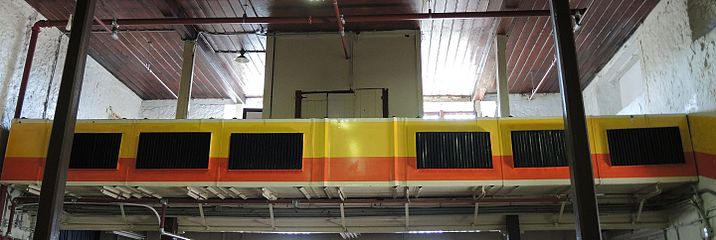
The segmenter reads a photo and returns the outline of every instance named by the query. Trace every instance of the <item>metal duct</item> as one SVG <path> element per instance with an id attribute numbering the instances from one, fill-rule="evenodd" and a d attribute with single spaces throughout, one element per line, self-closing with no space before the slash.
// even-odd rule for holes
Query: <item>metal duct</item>
<path id="1" fill-rule="evenodd" d="M 433 168 L 492 168 L 492 155 L 490 137 L 490 132 L 416 132 L 416 150 L 418 169 Z"/>
<path id="2" fill-rule="evenodd" d="M 71 153 L 69 168 L 80 169 L 116 169 L 119 154 L 122 135 L 121 133 L 75 133 Z"/>
<path id="3" fill-rule="evenodd" d="M 229 156 L 229 169 L 268 169 L 277 170 L 294 169 L 299 170 L 302 168 L 303 140 L 303 133 L 231 133 Z"/>
<path id="4" fill-rule="evenodd" d="M 211 136 L 211 132 L 175 132 L 171 133 L 140 133 L 137 154 L 136 167 L 139 169 L 187 169 L 208 168 L 208 164 Z"/>
<path id="5" fill-rule="evenodd" d="M 642 165 L 673 164 L 685 163 L 684 154 L 679 127 L 661 127 L 659 128 L 647 128 L 619 129 L 607 130 L 607 134 L 611 163 L 615 166 Z"/>
<path id="6" fill-rule="evenodd" d="M 564 137 L 564 130 L 541 130 L 539 131 L 512 131 L 511 135 L 514 165 L 516 168 L 537 167 L 556 167 L 567 166 Z"/>

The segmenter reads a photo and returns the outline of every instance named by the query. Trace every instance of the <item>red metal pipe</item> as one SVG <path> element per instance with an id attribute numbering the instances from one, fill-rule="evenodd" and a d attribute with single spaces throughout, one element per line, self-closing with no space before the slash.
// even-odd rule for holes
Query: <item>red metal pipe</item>
<path id="1" fill-rule="evenodd" d="M 339 5 L 338 4 L 338 0 L 333 0 L 333 5 L 337 24 L 339 29 L 339 33 L 341 37 L 341 43 L 343 48 L 344 54 L 346 59 L 350 59 L 350 56 L 348 52 L 347 45 L 347 40 L 345 34 L 345 30 L 344 21 L 340 13 Z"/>
<path id="2" fill-rule="evenodd" d="M 33 25 L 27 54 L 22 77 L 15 111 L 14 118 L 21 118 L 25 95 L 29 79 L 31 69 L 37 44 L 39 33 L 41 31 L 42 21 L 38 21 Z"/>
<path id="3" fill-rule="evenodd" d="M 15 203 L 11 201 L 10 206 L 10 212 L 8 222 L 7 230 L 5 234 L 6 238 L 8 235 L 9 237 L 12 232 L 13 225 L 15 212 Z"/>
<path id="4" fill-rule="evenodd" d="M 198 25 L 221 24 L 299 24 L 330 23 L 333 17 L 322 16 L 318 17 L 309 16 L 307 17 L 255 17 L 223 18 L 165 18 L 143 19 L 118 19 L 117 23 L 124 26 L 177 25 Z M 378 22 L 403 21 L 438 20 L 463 19 L 490 18 L 532 17 L 546 17 L 550 15 L 550 10 L 523 10 L 519 11 L 497 11 L 475 12 L 437 13 L 398 14 L 372 15 L 344 16 L 345 23 Z M 67 20 L 55 20 L 51 21 L 40 21 L 42 27 L 59 27 L 67 25 Z M 101 21 L 105 24 L 110 25 L 113 20 L 106 19 Z M 585 9 L 576 9 L 572 12 L 583 12 Z"/>

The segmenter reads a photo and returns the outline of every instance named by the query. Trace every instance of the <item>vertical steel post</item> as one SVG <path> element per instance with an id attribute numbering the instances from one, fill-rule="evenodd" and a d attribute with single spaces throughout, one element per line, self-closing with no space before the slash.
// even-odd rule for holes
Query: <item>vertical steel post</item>
<path id="1" fill-rule="evenodd" d="M 191 94 L 194 72 L 195 60 L 196 40 L 186 40 L 184 41 L 182 70 L 180 84 L 180 88 L 178 94 L 176 113 L 176 119 L 185 119 L 188 117 L 190 98 L 191 100 Z"/>
<path id="2" fill-rule="evenodd" d="M 520 240 L 521 238 L 521 232 L 519 222 L 519 216 L 517 215 L 507 215 L 505 225 L 506 223 L 506 229 L 507 239 L 510 240 Z"/>
<path id="3" fill-rule="evenodd" d="M 592 166 L 587 133 L 586 120 L 579 76 L 578 64 L 570 11 L 569 0 L 550 0 L 552 20 L 560 87 L 563 104 L 563 112 L 565 128 L 565 138 L 566 154 L 569 164 L 571 181 L 574 197 L 573 205 L 576 217 L 576 227 L 577 239 L 592 240 L 597 240 L 601 239 L 598 209 L 595 192 Z"/>
<path id="4" fill-rule="evenodd" d="M 507 36 L 504 34 L 495 34 L 495 44 L 496 74 L 497 92 L 498 98 L 497 100 L 498 110 L 497 117 L 510 117 L 509 92 L 507 68 L 507 59 L 506 52 Z"/>
<path id="5" fill-rule="evenodd" d="M 56 111 L 51 132 L 43 178 L 37 219 L 35 227 L 34 240 L 57 240 L 59 236 L 59 222 L 63 207 L 68 166 L 73 140 L 78 106 L 85 69 L 89 36 L 93 22 L 94 11 L 97 0 L 77 0 L 64 68 L 57 103 Z"/>

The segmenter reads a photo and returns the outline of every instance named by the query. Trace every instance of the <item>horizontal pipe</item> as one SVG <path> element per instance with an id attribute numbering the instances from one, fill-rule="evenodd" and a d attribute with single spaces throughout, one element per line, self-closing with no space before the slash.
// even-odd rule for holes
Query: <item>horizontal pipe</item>
<path id="1" fill-rule="evenodd" d="M 310 16 L 306 17 L 246 17 L 224 18 L 162 18 L 130 19 L 120 19 L 116 20 L 118 25 L 125 26 L 175 25 L 198 25 L 221 24 L 318 24 L 333 23 L 335 20 L 333 16 L 327 16 L 315 17 Z M 550 10 L 523 10 L 521 11 L 497 11 L 475 12 L 437 13 L 398 14 L 374 15 L 343 16 L 346 23 L 406 21 L 435 20 L 465 19 L 488 18 L 529 17 L 544 17 L 549 16 Z M 67 25 L 67 20 L 51 20 L 47 21 L 40 21 L 41 27 L 59 27 Z M 113 20 L 107 19 L 101 22 L 107 25 L 112 24 Z M 586 9 L 576 9 L 572 12 L 582 12 Z"/>
<path id="2" fill-rule="evenodd" d="M 67 198 L 66 202 L 83 203 L 122 203 L 145 204 L 161 204 L 163 200 L 171 204 L 267 204 L 271 203 L 276 204 L 291 204 L 295 203 L 316 204 L 338 204 L 342 203 L 351 204 L 367 204 L 371 203 L 382 204 L 402 204 L 406 203 L 417 204 L 455 204 L 494 203 L 557 203 L 567 200 L 566 198 L 557 196 L 547 196 L 536 198 L 484 198 L 480 199 L 466 198 L 430 198 L 408 199 L 401 198 L 397 199 L 383 199 L 363 198 L 347 199 L 343 200 L 339 199 L 280 199 L 273 201 L 258 199 L 215 199 L 199 200 L 188 198 L 166 198 L 162 200 L 145 198 L 139 199 L 122 199 L 122 200 L 110 198 L 88 198 L 84 197 L 79 199 Z M 38 197 L 20 197 L 15 199 L 16 203 L 21 205 L 26 204 L 34 204 L 38 202 Z"/>

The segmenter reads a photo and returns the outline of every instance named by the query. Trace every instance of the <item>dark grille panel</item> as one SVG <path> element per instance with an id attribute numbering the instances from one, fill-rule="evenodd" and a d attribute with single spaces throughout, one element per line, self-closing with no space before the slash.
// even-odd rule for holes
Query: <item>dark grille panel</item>
<path id="1" fill-rule="evenodd" d="M 416 132 L 416 149 L 418 168 L 492 168 L 492 156 L 490 138 L 490 132 Z"/>
<path id="2" fill-rule="evenodd" d="M 78 169 L 116 169 L 119 155 L 122 133 L 75 133 L 73 143 L 70 160 L 69 168 Z"/>
<path id="3" fill-rule="evenodd" d="M 511 135 L 514 163 L 515 167 L 554 167 L 567 166 L 564 137 L 564 130 L 542 130 L 540 131 L 512 131 Z"/>
<path id="4" fill-rule="evenodd" d="M 302 164 L 303 138 L 303 133 L 233 133 L 231 135 L 229 159 L 229 169 L 302 169 Z"/>
<path id="5" fill-rule="evenodd" d="M 193 132 L 183 133 L 140 133 L 137 157 L 137 169 L 187 169 L 208 168 L 208 163 L 211 137 L 211 133 L 207 132 Z"/>
<path id="6" fill-rule="evenodd" d="M 610 152 L 611 164 L 616 166 L 637 165 L 676 164 L 685 162 L 680 132 L 678 127 L 664 127 L 660 128 L 647 128 L 607 130 L 608 143 Z"/>
<path id="7" fill-rule="evenodd" d="M 89 231 L 69 230 L 61 230 L 60 233 L 59 240 L 99 240 L 100 238 L 100 232 L 98 231 Z"/>

